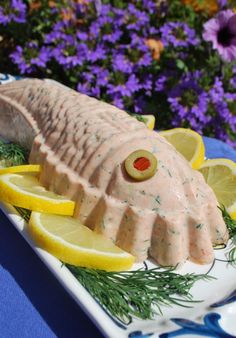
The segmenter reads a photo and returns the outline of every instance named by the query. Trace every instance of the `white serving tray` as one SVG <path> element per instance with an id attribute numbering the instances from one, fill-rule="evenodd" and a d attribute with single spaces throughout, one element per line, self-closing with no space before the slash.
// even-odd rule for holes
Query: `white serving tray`
<path id="1" fill-rule="evenodd" d="M 207 272 L 211 268 L 210 275 L 217 278 L 214 280 L 196 282 L 191 291 L 193 298 L 203 302 L 194 304 L 192 308 L 185 308 L 177 306 L 166 307 L 162 307 L 163 315 L 158 315 L 152 320 L 142 320 L 134 319 L 130 324 L 125 325 L 109 315 L 76 279 L 70 271 L 57 259 L 50 254 L 36 246 L 29 236 L 26 229 L 26 223 L 13 207 L 8 204 L 0 204 L 1 209 L 39 257 L 67 291 L 101 331 L 105 337 L 114 338 L 118 338 L 165 337 L 171 337 L 170 333 L 174 331 L 176 336 L 182 337 L 201 337 L 203 332 L 208 333 L 212 337 L 236 337 L 236 268 L 224 262 L 218 261 L 217 259 L 225 259 L 225 255 L 229 248 L 216 251 L 216 259 L 213 265 L 206 265 L 202 266 L 188 262 L 181 267 L 177 272 L 183 274 L 191 272 L 202 274 Z M 154 266 L 150 262 L 146 261 L 149 268 Z M 210 305 L 219 302 L 215 308 Z M 133 269 L 141 267 L 137 264 Z"/>

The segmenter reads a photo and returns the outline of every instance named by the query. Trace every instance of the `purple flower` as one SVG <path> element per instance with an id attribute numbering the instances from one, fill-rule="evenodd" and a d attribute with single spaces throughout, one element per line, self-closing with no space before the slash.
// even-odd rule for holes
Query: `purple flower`
<path id="1" fill-rule="evenodd" d="M 129 74 L 132 73 L 133 69 L 133 65 L 128 59 L 125 55 L 119 54 L 114 53 L 114 55 L 112 59 L 112 64 L 114 71 L 118 71 Z"/>
<path id="2" fill-rule="evenodd" d="M 169 93 L 168 101 L 172 110 L 176 113 L 172 122 L 174 126 L 180 126 L 186 120 L 191 126 L 194 129 L 201 133 L 205 125 L 211 119 L 206 114 L 208 107 L 208 95 L 198 84 L 195 79 L 195 74 L 190 73 L 183 77 L 179 84 L 174 87 Z"/>
<path id="3" fill-rule="evenodd" d="M 138 10 L 134 4 L 129 4 L 127 10 L 128 15 L 127 16 L 127 28 L 128 30 L 132 30 L 139 31 L 141 28 L 146 26 L 149 22 L 150 18 L 148 14 L 143 11 Z"/>
<path id="4" fill-rule="evenodd" d="M 142 114 L 144 113 L 146 109 L 145 109 L 147 105 L 147 101 L 145 96 L 143 95 L 138 95 L 138 96 L 134 101 L 134 109 L 135 113 L 139 113 Z"/>
<path id="5" fill-rule="evenodd" d="M 219 4 L 220 9 L 222 9 L 228 5 L 228 0 L 217 0 L 218 6 Z"/>
<path id="6" fill-rule="evenodd" d="M 220 121 L 220 124 L 229 124 L 234 132 L 236 131 L 236 115 L 232 114 L 232 113 L 229 108 L 229 104 L 230 102 L 234 102 L 236 99 L 236 93 L 228 93 L 224 91 L 224 87 L 222 81 L 218 78 L 216 78 L 214 83 L 212 87 L 209 91 L 209 97 L 214 107 L 217 114 L 217 120 Z"/>
<path id="7" fill-rule="evenodd" d="M 109 34 L 104 34 L 103 37 L 103 41 L 107 41 L 111 43 L 115 43 L 120 40 L 121 37 L 123 33 L 121 30 L 115 30 L 115 31 Z"/>
<path id="8" fill-rule="evenodd" d="M 107 93 L 112 96 L 117 93 L 120 93 L 122 97 L 123 96 L 126 96 L 131 97 L 133 93 L 137 92 L 138 91 L 140 87 L 139 82 L 137 78 L 133 73 L 132 75 L 130 75 L 126 83 L 122 84 L 115 85 L 111 84 L 108 84 L 108 89 Z"/>
<path id="9" fill-rule="evenodd" d="M 89 53 L 87 45 L 83 43 L 74 44 L 66 43 L 61 43 L 51 51 L 51 53 L 54 58 L 59 64 L 63 66 L 67 69 L 70 69 L 78 65 L 82 66 L 84 62 L 88 59 L 88 55 Z"/>
<path id="10" fill-rule="evenodd" d="M 88 50 L 87 52 L 89 62 L 90 60 L 93 64 L 94 63 L 100 60 L 105 60 L 107 56 L 106 53 L 106 51 L 103 45 L 97 45 L 97 47 L 93 50 Z"/>
<path id="11" fill-rule="evenodd" d="M 224 96 L 224 92 L 223 85 L 222 81 L 217 77 L 216 76 L 215 81 L 212 87 L 209 91 L 210 98 L 213 103 L 216 103 L 223 100 Z"/>
<path id="12" fill-rule="evenodd" d="M 89 95 L 91 95 L 91 88 L 89 83 L 87 82 L 82 82 L 84 83 L 79 82 L 77 85 L 77 91 L 84 94 Z"/>
<path id="13" fill-rule="evenodd" d="M 43 47 L 39 48 L 37 43 L 33 41 L 27 43 L 25 47 L 23 49 L 21 46 L 17 46 L 15 51 L 10 55 L 11 60 L 17 65 L 22 74 L 29 74 L 36 70 L 36 66 L 41 68 L 45 68 L 47 64 L 47 63 L 51 58 L 51 52 L 49 48 L 43 46 Z"/>
<path id="14" fill-rule="evenodd" d="M 117 92 L 114 96 L 113 94 L 113 99 L 112 104 L 121 109 L 124 109 L 125 107 L 122 96 L 118 93 Z"/>
<path id="15" fill-rule="evenodd" d="M 140 56 L 140 57 L 136 64 L 138 66 L 150 66 L 152 63 L 153 59 L 150 51 L 147 52 Z"/>
<path id="16" fill-rule="evenodd" d="M 206 22 L 204 25 L 203 40 L 212 42 L 213 49 L 216 49 L 221 57 L 225 61 L 230 62 L 236 59 L 236 16 L 232 10 L 226 10 L 218 13 L 215 18 L 213 18 Z"/>
<path id="17" fill-rule="evenodd" d="M 140 83 L 140 88 L 144 90 L 146 95 L 149 96 L 153 95 L 152 94 L 153 84 L 153 78 L 152 74 L 145 74 L 147 75 L 143 76 L 141 84 Z"/>
<path id="18" fill-rule="evenodd" d="M 6 25 L 7 24 L 13 21 L 17 22 L 18 23 L 22 23 L 26 22 L 26 5 L 20 0 L 11 0 L 11 4 L 6 3 L 4 6 L 5 7 L 0 7 L 0 24 Z"/>
<path id="19" fill-rule="evenodd" d="M 232 70 L 233 75 L 232 76 L 230 80 L 229 81 L 230 85 L 234 88 L 232 89 L 236 89 L 236 67 L 233 67 Z"/>
<path id="20" fill-rule="evenodd" d="M 93 68 L 94 73 L 96 76 L 96 86 L 100 87 L 102 86 L 106 86 L 109 82 L 109 71 L 107 69 L 103 69 L 100 67 L 95 67 L 97 68 Z"/>
<path id="21" fill-rule="evenodd" d="M 56 44 L 63 43 L 74 44 L 76 40 L 76 36 L 74 34 L 73 36 L 73 31 L 69 35 L 68 31 L 69 31 L 71 27 L 71 23 L 68 21 L 58 21 L 54 26 L 51 32 L 45 35 L 45 39 L 44 39 L 46 44 Z"/>
<path id="22" fill-rule="evenodd" d="M 199 44 L 199 40 L 196 36 L 194 29 L 191 29 L 186 23 L 180 22 L 169 22 L 165 24 L 160 28 L 161 36 L 161 40 L 166 47 L 172 45 L 175 47 L 187 47 L 191 45 L 195 46 L 195 45 Z"/>
<path id="23" fill-rule="evenodd" d="M 17 65 L 21 73 L 21 74 L 25 74 L 30 73 L 33 71 L 33 68 L 30 63 L 26 61 L 24 55 L 24 51 L 22 47 L 21 46 L 17 46 L 15 51 L 12 53 L 11 53 L 10 57 L 14 64 L 15 63 Z"/>
<path id="24" fill-rule="evenodd" d="M 76 33 L 76 37 L 79 39 L 77 40 L 86 41 L 88 40 L 88 34 L 86 32 L 78 31 Z"/>
<path id="25" fill-rule="evenodd" d="M 163 75 L 162 75 L 156 80 L 155 85 L 155 90 L 158 92 L 160 92 L 164 90 L 165 88 L 166 83 L 168 79 L 167 76 Z"/>

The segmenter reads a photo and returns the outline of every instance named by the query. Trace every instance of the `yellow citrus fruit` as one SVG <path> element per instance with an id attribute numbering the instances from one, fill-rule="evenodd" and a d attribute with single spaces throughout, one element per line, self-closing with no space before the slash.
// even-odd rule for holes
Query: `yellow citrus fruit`
<path id="1" fill-rule="evenodd" d="M 224 205 L 227 210 L 232 218 L 236 219 L 236 163 L 228 159 L 220 158 L 216 159 L 206 160 L 202 165 L 199 170 L 203 175 L 205 179 L 208 184 L 213 190 L 215 194 L 220 205 Z"/>
<path id="2" fill-rule="evenodd" d="M 153 115 L 141 115 L 141 116 L 144 120 L 144 122 L 149 129 L 153 130 L 155 125 L 155 116 Z"/>
<path id="3" fill-rule="evenodd" d="M 0 175 L 3 174 L 12 173 L 29 172 L 40 172 L 41 168 L 41 166 L 36 164 L 33 165 L 31 164 L 27 165 L 21 165 L 8 167 L 0 168 Z"/>
<path id="4" fill-rule="evenodd" d="M 81 224 L 80 221 L 72 217 L 41 213 L 36 212 L 32 212 L 28 226 L 28 230 L 31 236 L 35 241 L 37 245 L 49 252 L 64 262 L 74 265 L 111 271 L 118 271 L 130 269 L 134 262 L 134 256 L 124 251 L 118 247 L 110 240 L 104 237 L 103 235 L 96 233 L 87 227 Z"/>
<path id="5" fill-rule="evenodd" d="M 170 143 L 175 147 L 177 151 L 181 153 L 190 163 L 193 169 L 198 169 L 204 161 L 205 153 L 205 149 L 202 137 L 196 132 L 190 129 L 180 128 L 175 128 L 168 130 L 159 132 L 159 134 L 165 138 Z"/>
<path id="6" fill-rule="evenodd" d="M 43 186 L 41 186 L 37 177 L 37 174 L 33 173 L 11 173 L 0 175 L 0 200 L 12 204 L 12 205 L 36 211 L 52 213 L 64 215 L 73 215 L 75 203 L 67 198 L 46 190 Z"/>

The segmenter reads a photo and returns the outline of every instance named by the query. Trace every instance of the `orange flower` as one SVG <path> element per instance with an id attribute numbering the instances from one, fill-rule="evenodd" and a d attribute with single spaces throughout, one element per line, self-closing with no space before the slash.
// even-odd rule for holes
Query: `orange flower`
<path id="1" fill-rule="evenodd" d="M 75 0 L 76 3 L 81 4 L 87 4 L 88 2 L 88 0 Z"/>
<path id="2" fill-rule="evenodd" d="M 62 19 L 65 20 L 69 21 L 70 20 L 73 18 L 74 18 L 74 12 L 72 10 L 68 8 L 67 10 L 63 10 L 61 13 Z"/>
<path id="3" fill-rule="evenodd" d="M 56 2 L 52 1 L 49 1 L 48 3 L 50 8 L 52 8 L 56 7 Z"/>
<path id="4" fill-rule="evenodd" d="M 217 0 L 200 0 L 202 1 L 196 0 L 182 0 L 182 2 L 183 4 L 192 6 L 195 11 L 198 12 L 204 12 L 202 11 L 208 12 L 209 15 L 214 15 L 219 9 L 218 3 Z"/>
<path id="5" fill-rule="evenodd" d="M 42 5 L 40 1 L 32 1 L 34 2 L 30 2 L 29 7 L 29 11 L 30 13 L 35 10 L 38 10 Z"/>
<path id="6" fill-rule="evenodd" d="M 162 42 L 160 41 L 162 40 L 148 39 L 145 42 L 146 44 L 152 52 L 152 56 L 154 60 L 159 60 L 160 58 L 161 52 L 163 51 L 164 47 Z"/>

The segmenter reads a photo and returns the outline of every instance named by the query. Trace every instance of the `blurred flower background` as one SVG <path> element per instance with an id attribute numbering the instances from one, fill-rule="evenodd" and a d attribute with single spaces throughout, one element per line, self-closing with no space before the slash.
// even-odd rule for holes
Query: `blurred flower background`
<path id="1" fill-rule="evenodd" d="M 156 118 L 156 129 L 166 129 L 174 127 L 189 127 L 202 134 L 220 139 L 236 148 L 236 15 L 234 11 L 235 1 L 219 0 L 139 0 L 135 1 L 113 0 L 68 0 L 64 1 L 36 0 L 0 1 L 0 71 L 22 76 L 43 78 L 49 77 L 59 81 L 79 91 L 113 104 L 132 114 L 154 114 Z"/>

